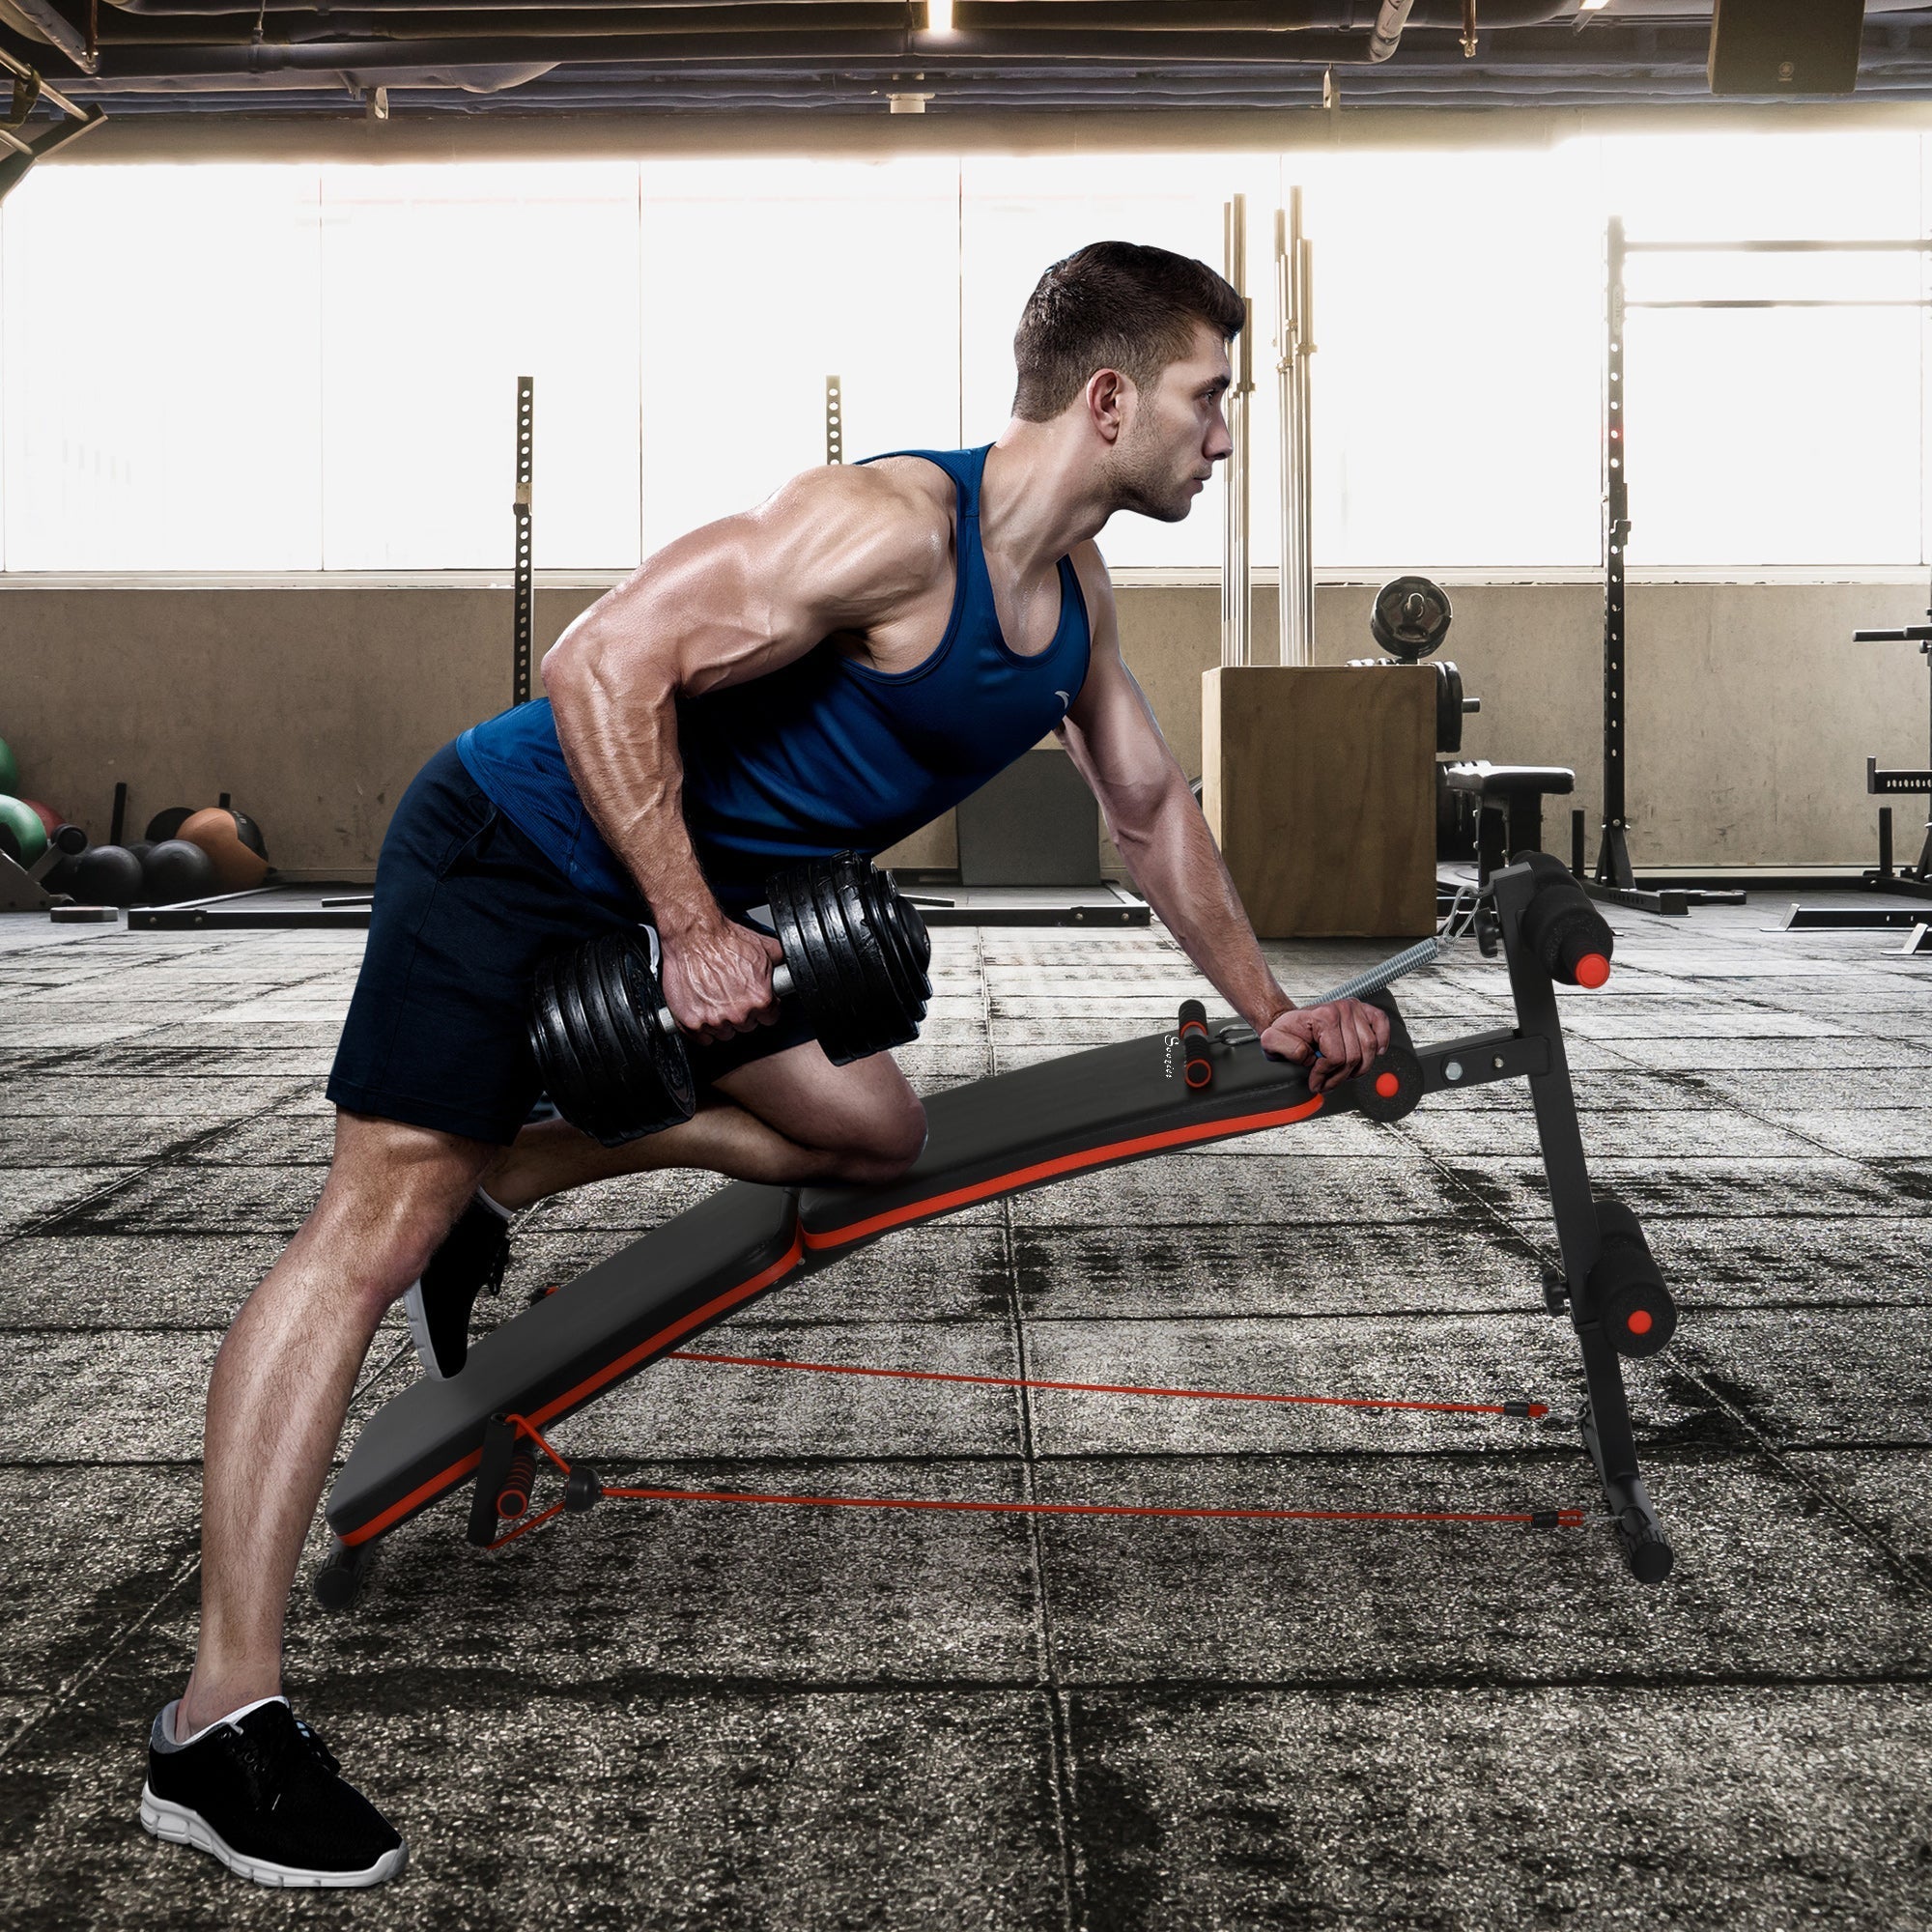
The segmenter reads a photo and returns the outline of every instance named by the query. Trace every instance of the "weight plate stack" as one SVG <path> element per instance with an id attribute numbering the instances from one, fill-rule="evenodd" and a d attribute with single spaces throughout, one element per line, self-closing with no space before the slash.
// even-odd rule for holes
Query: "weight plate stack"
<path id="1" fill-rule="evenodd" d="M 855 854 L 845 853 L 789 868 L 768 880 L 767 893 L 778 937 L 791 972 L 794 993 L 825 1054 L 836 1065 L 843 1065 L 915 1038 L 929 999 L 929 941 L 922 922 L 889 878 Z"/>
<path id="2" fill-rule="evenodd" d="M 664 994 L 651 961 L 648 936 L 639 932 L 610 933 L 542 962 L 536 976 L 528 1039 L 546 1089 L 564 1119 L 604 1145 L 615 1147 L 689 1120 L 696 1110 L 695 1085 L 683 1038 L 658 1021 Z"/>

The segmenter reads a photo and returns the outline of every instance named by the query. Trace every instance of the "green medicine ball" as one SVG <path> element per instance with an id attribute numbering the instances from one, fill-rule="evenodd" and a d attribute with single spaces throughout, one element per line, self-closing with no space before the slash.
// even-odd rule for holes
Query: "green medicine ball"
<path id="1" fill-rule="evenodd" d="M 33 808 L 16 798 L 0 793 L 0 849 L 25 866 L 33 865 L 46 849 L 47 838 L 45 827 Z"/>
<path id="2" fill-rule="evenodd" d="M 13 795 L 18 784 L 18 768 L 15 756 L 4 740 L 0 740 L 0 794 Z"/>

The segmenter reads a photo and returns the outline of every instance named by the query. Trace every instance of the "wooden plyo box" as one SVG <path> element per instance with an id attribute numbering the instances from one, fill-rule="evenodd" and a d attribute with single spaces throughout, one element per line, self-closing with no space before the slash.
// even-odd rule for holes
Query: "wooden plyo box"
<path id="1" fill-rule="evenodd" d="M 1203 673 L 1203 808 L 1256 932 L 1264 939 L 1317 936 L 1420 937 L 1435 931 L 1436 672 L 1424 665 L 1370 668 L 1328 667 L 1219 667 Z"/>

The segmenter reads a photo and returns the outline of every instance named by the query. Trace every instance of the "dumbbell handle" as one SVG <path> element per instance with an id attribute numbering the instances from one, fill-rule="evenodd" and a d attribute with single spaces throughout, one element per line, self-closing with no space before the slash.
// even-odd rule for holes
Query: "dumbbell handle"
<path id="1" fill-rule="evenodd" d="M 788 964 L 782 960 L 774 965 L 771 976 L 772 990 L 775 998 L 781 1000 L 791 995 L 794 989 L 794 983 Z M 661 1030 L 673 1033 L 682 1031 L 668 1005 L 658 1009 L 656 1019 Z"/>
<path id="2" fill-rule="evenodd" d="M 1303 1003 L 1311 1007 L 1354 998 L 1382 989 L 1407 973 L 1435 961 L 1445 952 L 1445 941 L 1433 935 L 1343 982 L 1338 986 Z"/>

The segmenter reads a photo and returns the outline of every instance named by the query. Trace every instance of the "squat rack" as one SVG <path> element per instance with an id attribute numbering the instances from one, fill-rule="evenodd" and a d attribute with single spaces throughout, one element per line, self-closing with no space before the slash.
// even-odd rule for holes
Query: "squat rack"
<path id="1" fill-rule="evenodd" d="M 1932 240 L 1772 240 L 1628 242 L 1622 216 L 1611 216 L 1606 230 L 1607 325 L 1604 417 L 1604 552 L 1605 576 L 1603 728 L 1604 798 L 1601 844 L 1593 875 L 1582 883 L 1593 897 L 1664 915 L 1686 915 L 1693 905 L 1744 903 L 1745 892 L 1639 885 L 1628 853 L 1626 726 L 1626 554 L 1631 527 L 1626 461 L 1627 442 L 1626 324 L 1630 310 L 1739 310 L 1932 307 L 1924 295 L 1913 298 L 1707 298 L 1630 300 L 1625 292 L 1626 258 L 1631 254 L 1869 254 L 1932 252 Z"/>

